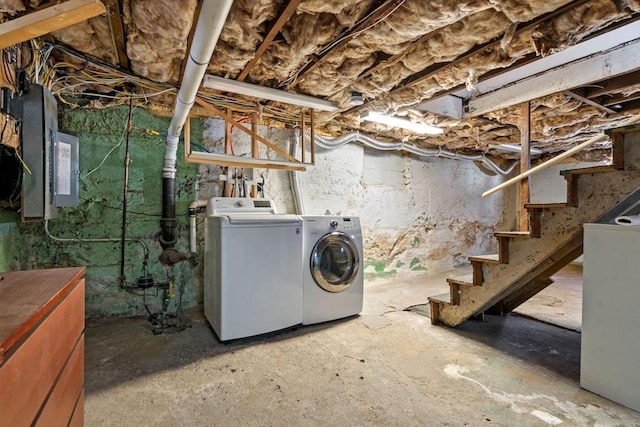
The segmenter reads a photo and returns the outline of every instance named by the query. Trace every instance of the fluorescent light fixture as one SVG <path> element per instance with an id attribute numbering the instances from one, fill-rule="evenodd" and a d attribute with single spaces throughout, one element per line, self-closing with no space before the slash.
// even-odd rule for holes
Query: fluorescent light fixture
<path id="1" fill-rule="evenodd" d="M 338 107 L 337 103 L 314 97 L 285 91 L 252 84 L 209 75 L 205 75 L 203 82 L 203 86 L 210 89 L 264 99 L 326 111 L 335 111 Z"/>
<path id="2" fill-rule="evenodd" d="M 522 152 L 521 146 L 517 144 L 500 144 L 496 145 L 491 145 L 490 148 L 502 151 L 518 153 Z M 530 154 L 534 155 L 538 155 L 542 154 L 542 150 L 538 148 L 530 147 Z"/>
<path id="3" fill-rule="evenodd" d="M 421 123 L 414 122 L 403 118 L 395 117 L 376 112 L 366 112 L 361 115 L 361 119 L 393 127 L 397 127 L 409 130 L 417 133 L 433 135 L 439 135 L 444 133 L 443 128 L 436 127 Z"/>

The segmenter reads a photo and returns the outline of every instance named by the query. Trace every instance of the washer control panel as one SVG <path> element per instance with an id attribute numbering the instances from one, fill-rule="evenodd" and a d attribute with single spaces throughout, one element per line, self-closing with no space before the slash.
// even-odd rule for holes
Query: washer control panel
<path id="1" fill-rule="evenodd" d="M 360 229 L 360 225 L 359 218 L 355 217 L 341 217 L 332 221 L 331 224 L 332 228 L 338 228 L 342 230 L 351 230 Z M 334 221 L 336 224 L 334 227 Z"/>
<path id="2" fill-rule="evenodd" d="M 250 213 L 275 214 L 275 208 L 273 203 L 270 199 L 256 198 L 215 197 L 208 200 L 207 207 L 207 215 L 222 215 L 232 213 Z"/>

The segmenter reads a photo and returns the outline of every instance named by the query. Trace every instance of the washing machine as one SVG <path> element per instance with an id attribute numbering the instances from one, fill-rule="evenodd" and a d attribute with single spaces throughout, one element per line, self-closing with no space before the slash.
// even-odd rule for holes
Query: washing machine
<path id="1" fill-rule="evenodd" d="M 208 201 L 205 223 L 205 262 L 204 311 L 218 338 L 222 341 L 253 336 L 284 329 L 301 323 L 303 298 L 302 285 L 302 225 L 300 216 L 276 213 L 272 201 L 268 199 L 230 198 L 213 198 Z"/>
<path id="2" fill-rule="evenodd" d="M 302 215 L 303 227 L 303 319 L 302 323 L 306 325 L 329 321 L 355 315 L 361 312 L 363 303 L 363 248 L 360 221 L 358 217 L 318 216 Z"/>

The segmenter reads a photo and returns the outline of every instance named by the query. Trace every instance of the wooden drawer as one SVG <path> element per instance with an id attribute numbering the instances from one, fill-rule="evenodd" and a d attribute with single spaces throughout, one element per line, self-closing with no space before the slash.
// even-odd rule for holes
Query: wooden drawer
<path id="1" fill-rule="evenodd" d="M 69 419 L 71 418 L 83 387 L 84 369 L 84 335 L 81 335 L 76 345 L 61 374 L 44 405 L 35 423 L 35 426 L 42 427 L 66 427 Z"/>
<path id="2" fill-rule="evenodd" d="M 84 327 L 84 278 L 71 283 L 60 283 L 60 291 L 53 299 L 48 294 L 42 297 L 48 302 L 38 307 L 25 321 L 20 323 L 21 332 L 17 334 L 13 333 L 2 337 L 4 343 L 12 341 L 10 346 L 5 346 L 0 365 L 0 427 L 31 426 L 40 416 L 44 416 L 42 425 L 67 425 L 72 415 L 83 385 L 84 345 L 83 333 Z M 25 287 L 14 305 L 28 306 L 24 301 L 24 294 L 28 293 Z M 0 299 L 0 313 L 4 309 L 2 305 L 12 304 L 10 298 Z M 0 298 L 3 292 L 8 289 L 0 287 Z M 7 278 L 12 273 L 3 273 Z M 30 292 L 37 294 L 32 288 Z"/>

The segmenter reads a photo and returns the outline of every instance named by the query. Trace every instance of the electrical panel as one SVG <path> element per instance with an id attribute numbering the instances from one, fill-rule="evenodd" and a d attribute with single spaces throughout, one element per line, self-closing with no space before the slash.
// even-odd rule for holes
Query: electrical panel
<path id="1" fill-rule="evenodd" d="M 79 172 L 78 163 L 79 141 L 74 136 L 58 133 L 57 104 L 52 92 L 40 85 L 30 83 L 21 96 L 22 120 L 22 155 L 25 166 L 23 173 L 22 212 L 23 220 L 38 219 L 51 219 L 57 217 L 57 207 L 77 205 Z"/>

